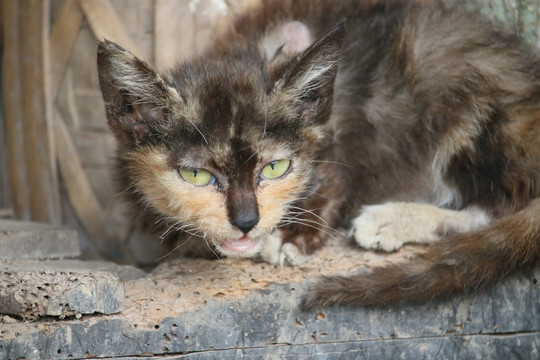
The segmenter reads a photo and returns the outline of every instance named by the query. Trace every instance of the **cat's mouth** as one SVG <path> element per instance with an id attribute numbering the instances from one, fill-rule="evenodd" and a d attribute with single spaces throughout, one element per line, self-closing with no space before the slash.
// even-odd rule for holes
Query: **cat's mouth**
<path id="1" fill-rule="evenodd" d="M 260 247 L 260 242 L 258 238 L 245 235 L 239 238 L 231 238 L 221 239 L 217 244 L 220 251 L 226 255 L 231 256 L 251 256 L 258 252 Z"/>

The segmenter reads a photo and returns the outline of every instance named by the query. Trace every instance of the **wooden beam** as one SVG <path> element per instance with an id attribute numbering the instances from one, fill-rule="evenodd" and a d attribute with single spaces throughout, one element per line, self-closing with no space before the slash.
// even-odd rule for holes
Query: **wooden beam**
<path id="1" fill-rule="evenodd" d="M 69 60 L 83 20 L 83 15 L 76 0 L 65 0 L 58 17 L 51 30 L 50 41 L 50 49 L 51 91 L 53 102 L 57 95 Z"/>
<path id="2" fill-rule="evenodd" d="M 137 56 L 142 56 L 136 44 L 129 35 L 122 23 L 111 3 L 107 0 L 79 0 L 79 3 L 94 34 L 97 40 L 101 41 L 105 39 L 115 42 L 130 51 Z"/>
<path id="3" fill-rule="evenodd" d="M 21 61 L 22 87 L 24 115 L 25 155 L 29 186 L 31 191 L 30 204 L 32 220 L 57 224 L 61 224 L 60 204 L 58 180 L 54 150 L 50 94 L 48 86 L 49 64 L 49 38 L 50 4 L 48 0 L 19 0 L 20 7 L 21 45 Z"/>
<path id="4" fill-rule="evenodd" d="M 194 53 L 194 34 L 195 28 L 194 15 L 190 9 L 190 5 L 188 1 L 166 0 L 156 0 L 154 12 L 154 56 L 156 68 L 160 71 L 167 70 L 183 57 L 186 57 Z"/>
<path id="5" fill-rule="evenodd" d="M 105 212 L 93 191 L 70 133 L 65 120 L 58 110 L 57 106 L 53 106 L 53 113 L 55 124 L 55 141 L 59 169 L 64 182 L 69 200 L 87 234 L 100 254 L 114 261 L 125 263 L 134 263 L 127 251 L 122 248 L 122 239 L 118 236 L 115 228 L 108 224 Z M 58 18 L 53 26 L 51 33 L 51 51 L 50 58 L 51 68 L 55 70 L 52 77 L 52 94 L 56 96 L 66 69 L 83 18 L 83 14 L 76 0 L 66 0 Z"/>
<path id="6" fill-rule="evenodd" d="M 104 212 L 93 192 L 72 139 L 65 121 L 55 105 L 53 112 L 55 124 L 55 137 L 57 158 L 60 172 L 65 182 L 68 197 L 87 233 L 93 242 L 99 242 L 105 239 L 106 222 L 103 215 Z M 51 83 L 52 95 L 56 97 L 66 70 L 68 62 L 78 35 L 79 29 L 83 19 L 83 14 L 76 0 L 66 0 L 61 8 L 60 13 L 51 30 L 50 45 Z"/>
<path id="7" fill-rule="evenodd" d="M 17 219 L 31 220 L 30 199 L 30 193 L 25 163 L 25 143 L 23 127 L 23 112 L 21 82 L 21 61 L 20 57 L 21 39 L 19 25 L 20 2 L 12 0 L 3 0 L 2 4 L 4 45 L 2 74 L 3 78 L 3 97 L 5 108 L 5 121 L 7 160 L 9 171 L 9 179 L 12 205 Z"/>

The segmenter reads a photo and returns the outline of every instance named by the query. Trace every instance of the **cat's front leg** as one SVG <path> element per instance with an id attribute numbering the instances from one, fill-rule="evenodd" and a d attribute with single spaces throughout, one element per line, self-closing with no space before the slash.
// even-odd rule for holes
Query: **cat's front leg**
<path id="1" fill-rule="evenodd" d="M 353 220 L 351 231 L 355 240 L 361 247 L 373 250 L 394 251 L 400 248 L 404 243 L 430 243 L 438 240 L 445 235 L 453 233 L 459 233 L 474 230 L 488 224 L 491 218 L 483 211 L 477 208 L 470 208 L 458 211 L 439 208 L 431 205 L 416 203 L 405 203 L 397 202 L 366 206 L 362 210 L 359 216 Z"/>
<path id="2" fill-rule="evenodd" d="M 339 225 L 342 218 L 341 206 L 346 202 L 341 173 L 341 168 L 336 168 L 335 163 L 331 161 L 325 162 L 321 161 L 317 169 L 319 174 L 331 174 L 327 176 L 317 176 L 313 183 L 315 184 L 304 201 L 293 204 L 282 218 L 281 226 L 267 237 L 261 256 L 263 260 L 273 264 L 296 266 L 308 261 L 311 255 L 324 246 L 328 237 L 336 237 L 342 234 L 334 229 Z"/>
<path id="3" fill-rule="evenodd" d="M 324 246 L 326 238 L 324 232 L 314 226 L 299 225 L 297 224 L 293 226 L 285 226 L 267 235 L 262 249 L 260 253 L 262 260 L 274 264 L 293 266 L 301 265 L 307 261 L 314 252 Z"/>
<path id="4" fill-rule="evenodd" d="M 260 253 L 262 260 L 271 264 L 280 265 L 296 266 L 304 263 L 309 260 L 309 255 L 303 254 L 297 245 L 289 242 L 284 243 L 284 232 L 280 230 L 277 230 L 272 233 L 267 235 L 262 249 Z"/>
<path id="5" fill-rule="evenodd" d="M 266 236 L 262 250 L 260 252 L 261 259 L 266 262 L 283 266 L 297 266 L 307 262 L 310 258 L 311 254 L 323 246 L 325 242 L 323 237 L 315 231 L 311 231 L 298 232 L 287 229 L 279 229 Z"/>

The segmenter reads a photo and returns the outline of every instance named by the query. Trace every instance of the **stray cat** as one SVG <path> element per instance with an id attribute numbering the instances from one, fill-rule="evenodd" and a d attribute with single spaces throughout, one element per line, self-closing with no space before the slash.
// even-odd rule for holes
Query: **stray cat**
<path id="1" fill-rule="evenodd" d="M 271 263 L 297 264 L 323 245 L 327 236 L 336 236 L 333 229 L 348 228 L 353 239 L 365 249 L 394 251 L 407 242 L 428 243 L 425 254 L 401 265 L 378 268 L 367 274 L 324 279 L 309 292 L 303 304 L 305 308 L 346 303 L 365 305 L 423 301 L 457 292 L 476 291 L 539 258 L 540 242 L 540 154 L 540 58 L 534 50 L 523 45 L 518 38 L 481 17 L 449 8 L 437 1 L 325 0 L 266 1 L 242 15 L 202 54 L 162 75 L 118 45 L 107 41 L 98 44 L 99 77 L 109 124 L 119 144 L 118 157 L 120 180 L 141 221 L 176 240 L 181 248 L 202 246 L 225 256 L 261 257 Z"/>

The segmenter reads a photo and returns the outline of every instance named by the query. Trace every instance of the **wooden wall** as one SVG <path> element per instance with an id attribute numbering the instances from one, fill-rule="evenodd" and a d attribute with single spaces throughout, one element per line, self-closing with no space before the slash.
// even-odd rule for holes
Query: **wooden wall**
<path id="1" fill-rule="evenodd" d="M 72 226 L 79 229 L 85 254 L 90 257 L 100 253 L 119 261 L 152 262 L 159 254 L 129 223 L 122 203 L 116 195 L 112 172 L 115 143 L 106 125 L 96 70 L 96 40 L 106 38 L 120 44 L 163 71 L 178 61 L 200 51 L 211 37 L 214 24 L 231 16 L 247 4 L 259 0 L 1 0 L 2 56 L 2 84 L 3 102 L 0 127 L 0 215 L 12 212 L 17 218 Z M 535 45 L 539 38 L 538 16 L 539 5 L 537 0 L 447 0 L 467 7 L 478 8 L 507 22 Z"/>

